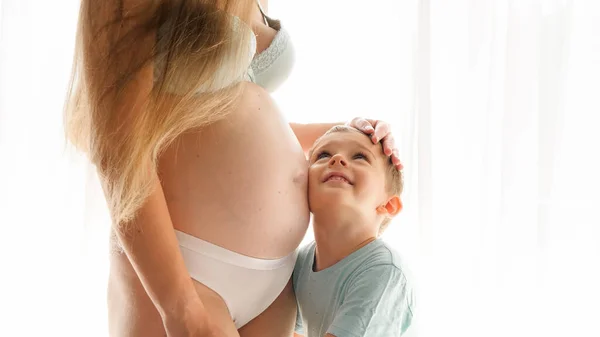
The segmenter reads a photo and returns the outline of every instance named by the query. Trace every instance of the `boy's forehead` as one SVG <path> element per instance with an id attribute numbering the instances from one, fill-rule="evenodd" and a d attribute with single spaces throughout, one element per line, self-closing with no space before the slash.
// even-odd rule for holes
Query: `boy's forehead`
<path id="1" fill-rule="evenodd" d="M 317 144 L 316 143 L 315 149 L 325 146 L 329 144 L 359 144 L 363 146 L 372 151 L 376 154 L 383 154 L 383 150 L 380 143 L 374 144 L 371 140 L 368 135 L 365 134 L 358 130 L 354 131 L 342 131 L 332 132 L 323 136 Z"/>

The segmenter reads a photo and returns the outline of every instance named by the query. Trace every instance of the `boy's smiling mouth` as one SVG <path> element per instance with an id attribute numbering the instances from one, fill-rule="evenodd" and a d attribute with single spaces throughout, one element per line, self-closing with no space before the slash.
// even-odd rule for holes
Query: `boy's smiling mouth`
<path id="1" fill-rule="evenodd" d="M 354 185 L 353 184 L 349 178 L 344 174 L 340 172 L 329 172 L 325 177 L 322 182 L 337 181 L 344 182 L 350 185 Z"/>

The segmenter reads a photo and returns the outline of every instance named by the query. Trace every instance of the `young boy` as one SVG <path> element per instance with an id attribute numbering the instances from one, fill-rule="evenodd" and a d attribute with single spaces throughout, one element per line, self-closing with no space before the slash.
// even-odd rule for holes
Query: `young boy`
<path id="1" fill-rule="evenodd" d="M 376 336 L 401 336 L 411 323 L 415 302 L 412 288 L 406 277 L 399 256 L 385 243 L 378 238 L 394 215 L 401 211 L 402 205 L 399 195 L 402 189 L 402 175 L 383 153 L 381 145 L 372 143 L 368 136 L 353 128 L 337 125 L 315 142 L 309 154 L 309 205 L 313 216 L 314 242 L 301 249 L 293 275 L 293 282 L 298 304 L 298 313 L 295 336 L 317 337 Z"/>

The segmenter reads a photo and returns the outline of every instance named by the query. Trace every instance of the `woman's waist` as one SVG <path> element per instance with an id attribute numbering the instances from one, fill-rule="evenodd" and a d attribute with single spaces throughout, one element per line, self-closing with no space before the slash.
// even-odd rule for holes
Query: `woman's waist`
<path id="1" fill-rule="evenodd" d="M 284 151 L 277 156 L 278 149 L 269 149 L 270 145 L 263 145 L 264 155 L 254 149 L 232 155 L 226 151 L 199 157 L 206 158 L 187 165 L 170 162 L 172 166 L 161 175 L 163 189 L 171 217 L 177 229 L 220 246 L 242 254 L 260 258 L 276 258 L 286 255 L 297 247 L 304 236 L 309 220 L 309 213 L 307 197 L 307 169 L 305 159 L 293 153 Z"/>
<path id="2" fill-rule="evenodd" d="M 209 193 L 190 193 L 186 199 L 168 199 L 168 206 L 175 228 L 196 237 L 237 253 L 258 258 L 272 259 L 285 256 L 297 248 L 304 236 L 309 222 L 309 215 L 308 204 L 306 197 L 306 186 L 302 183 L 293 183 L 289 186 L 258 186 L 248 190 L 233 186 L 228 189 L 216 189 Z"/>

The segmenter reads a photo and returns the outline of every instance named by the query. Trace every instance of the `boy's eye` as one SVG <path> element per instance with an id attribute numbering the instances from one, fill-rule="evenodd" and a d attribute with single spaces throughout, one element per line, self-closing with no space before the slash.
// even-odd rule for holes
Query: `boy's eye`
<path id="1" fill-rule="evenodd" d="M 360 159 L 368 161 L 368 159 L 366 155 L 362 153 L 358 152 L 360 153 L 355 154 L 353 158 L 354 159 Z"/>
<path id="2" fill-rule="evenodd" d="M 327 152 L 325 151 L 323 151 L 318 154 L 317 159 L 318 160 L 325 158 L 330 157 L 330 154 Z"/>

